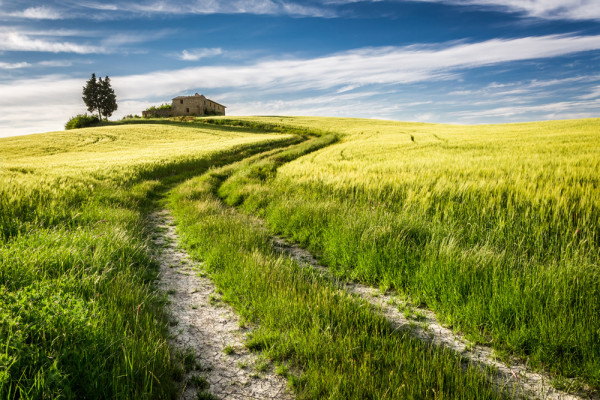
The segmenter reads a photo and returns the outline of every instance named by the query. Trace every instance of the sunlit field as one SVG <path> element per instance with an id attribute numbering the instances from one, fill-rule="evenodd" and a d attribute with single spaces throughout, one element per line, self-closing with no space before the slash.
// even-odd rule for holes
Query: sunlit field
<path id="1" fill-rule="evenodd" d="M 0 398 L 174 398 L 182 367 L 167 342 L 166 296 L 156 291 L 157 268 L 148 216 L 157 207 L 167 207 L 174 216 L 183 247 L 196 259 L 252 332 L 245 345 L 271 359 L 273 370 L 287 378 L 296 397 L 305 399 L 502 398 L 512 395 L 510 386 L 498 391 L 489 381 L 490 371 L 467 366 L 459 354 L 421 341 L 402 330 L 396 330 L 363 300 L 346 294 L 339 283 L 351 279 L 397 293 L 415 306 L 433 309 L 444 323 L 475 342 L 490 345 L 504 362 L 516 356 L 533 368 L 551 373 L 554 387 L 591 393 L 600 389 L 600 119 L 479 126 L 466 126 L 316 117 L 210 117 L 187 123 L 170 120 L 133 121 L 94 128 L 0 139 Z M 276 234 L 307 248 L 339 278 L 339 282 L 310 271 L 273 249 L 271 237 Z"/>
<path id="2" fill-rule="evenodd" d="M 480 126 L 461 126 L 327 118 L 252 118 L 252 123 L 287 123 L 300 127 L 313 127 L 343 135 L 340 142 L 279 167 L 275 179 L 260 183 L 235 177 L 221 187 L 220 194 L 229 202 L 266 218 L 271 229 L 309 248 L 340 276 L 406 293 L 414 304 L 433 308 L 445 322 L 478 342 L 490 344 L 502 355 L 515 355 L 556 374 L 555 385 L 562 386 L 562 377 L 577 377 L 596 388 L 600 387 L 600 271 L 599 267 L 600 223 L 600 119 Z"/>
<path id="3" fill-rule="evenodd" d="M 164 186 L 205 170 L 211 166 L 226 163 L 256 152 L 295 141 L 290 135 L 270 135 L 230 129 L 226 133 L 216 128 L 200 128 L 189 125 L 163 123 L 151 125 L 112 126 L 0 139 L 0 344 L 0 397 L 5 398 L 171 398 L 175 392 L 174 383 L 179 369 L 166 343 L 166 319 L 163 297 L 155 293 L 151 285 L 156 273 L 144 217 Z"/>

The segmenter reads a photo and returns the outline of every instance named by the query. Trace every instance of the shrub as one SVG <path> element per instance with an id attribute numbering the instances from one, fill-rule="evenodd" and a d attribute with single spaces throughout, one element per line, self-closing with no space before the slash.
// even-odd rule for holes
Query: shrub
<path id="1" fill-rule="evenodd" d="M 67 130 L 87 127 L 95 125 L 100 122 L 99 118 L 95 115 L 80 114 L 71 118 L 65 125 L 65 130 Z"/>
<path id="2" fill-rule="evenodd" d="M 138 115 L 129 114 L 125 116 L 121 119 L 123 120 L 134 119 L 138 119 L 142 118 Z"/>
<path id="3" fill-rule="evenodd" d="M 169 111 L 167 111 L 172 109 L 172 105 L 170 104 L 163 104 L 159 106 L 152 106 L 146 109 L 143 113 L 145 118 L 158 118 L 168 116 L 170 116 L 170 112 Z"/>

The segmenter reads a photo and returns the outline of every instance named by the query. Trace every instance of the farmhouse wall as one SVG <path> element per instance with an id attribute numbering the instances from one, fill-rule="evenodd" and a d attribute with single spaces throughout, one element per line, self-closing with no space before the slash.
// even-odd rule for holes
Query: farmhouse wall
<path id="1" fill-rule="evenodd" d="M 207 99 L 204 95 L 200 95 L 196 93 L 194 96 L 181 96 L 173 99 L 172 108 L 172 116 L 188 115 L 199 116 L 209 114 L 218 114 L 225 115 L 225 107 L 211 100 Z"/>
<path id="2" fill-rule="evenodd" d="M 162 109 L 151 111 L 143 111 L 142 114 L 144 118 L 155 117 L 191 116 L 214 115 L 225 115 L 225 111 L 226 107 L 207 98 L 203 95 L 197 93 L 193 96 L 179 96 L 172 99 L 172 105 L 171 109 Z"/>

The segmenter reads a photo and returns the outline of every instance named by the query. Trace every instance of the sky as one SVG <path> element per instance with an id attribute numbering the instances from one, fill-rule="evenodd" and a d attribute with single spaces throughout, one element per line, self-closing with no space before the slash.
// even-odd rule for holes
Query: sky
<path id="1" fill-rule="evenodd" d="M 170 103 L 173 97 L 198 93 L 227 106 L 227 115 L 299 115 L 374 118 L 410 121 L 474 124 L 577 118 L 600 117 L 600 0 L 218 0 L 0 0 L 0 137 L 61 130 L 68 118 L 87 111 L 80 94 L 91 74 L 110 77 L 119 105 L 111 120 L 137 114 L 150 106 Z"/>

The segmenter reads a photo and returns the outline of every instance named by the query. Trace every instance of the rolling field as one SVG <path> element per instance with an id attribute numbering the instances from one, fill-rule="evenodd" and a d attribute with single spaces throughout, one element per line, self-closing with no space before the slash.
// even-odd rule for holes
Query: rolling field
<path id="1" fill-rule="evenodd" d="M 466 398 L 504 398 L 512 388 L 497 392 L 489 382 L 490 371 L 466 366 L 460 355 L 421 341 L 391 327 L 386 320 L 334 282 L 305 269 L 274 250 L 269 238 L 277 233 L 307 248 L 341 280 L 354 280 L 401 293 L 412 304 L 434 310 L 443 322 L 477 342 L 492 346 L 501 358 L 519 357 L 535 368 L 552 373 L 554 386 L 593 393 L 600 388 L 600 119 L 480 126 L 462 126 L 351 119 L 296 117 L 205 118 L 204 123 L 180 123 L 163 120 L 0 139 L 0 344 L 0 397 L 17 398 L 171 398 L 176 391 L 179 363 L 166 341 L 165 297 L 155 291 L 156 268 L 147 220 L 149 213 L 163 203 L 173 213 L 186 250 L 202 262 L 224 297 L 253 329 L 246 346 L 268 356 L 299 398 Z"/>
<path id="2" fill-rule="evenodd" d="M 285 145 L 296 141 L 292 136 L 192 128 L 184 125 L 145 125 L 117 126 L 0 139 L 0 344 L 0 398 L 171 398 L 176 389 L 173 380 L 178 368 L 166 343 L 167 318 L 164 314 L 164 299 L 151 288 L 156 272 L 146 228 L 145 215 L 162 186 L 190 174 L 201 173 L 210 167 L 276 146 Z"/>
<path id="3" fill-rule="evenodd" d="M 404 292 L 415 305 L 425 304 L 438 312 L 442 319 L 478 342 L 490 344 L 502 354 L 523 356 L 530 364 L 556 373 L 558 386 L 563 376 L 576 377 L 597 389 L 600 385 L 600 280 L 599 257 L 600 233 L 600 119 L 482 126 L 461 126 L 341 119 L 297 118 L 291 124 L 344 134 L 341 142 L 278 168 L 276 179 L 259 183 L 255 180 L 233 178 L 221 186 L 220 193 L 227 201 L 264 217 L 273 231 L 281 233 L 313 251 L 340 276 Z M 261 118 L 262 123 L 282 123 L 285 119 Z"/>

